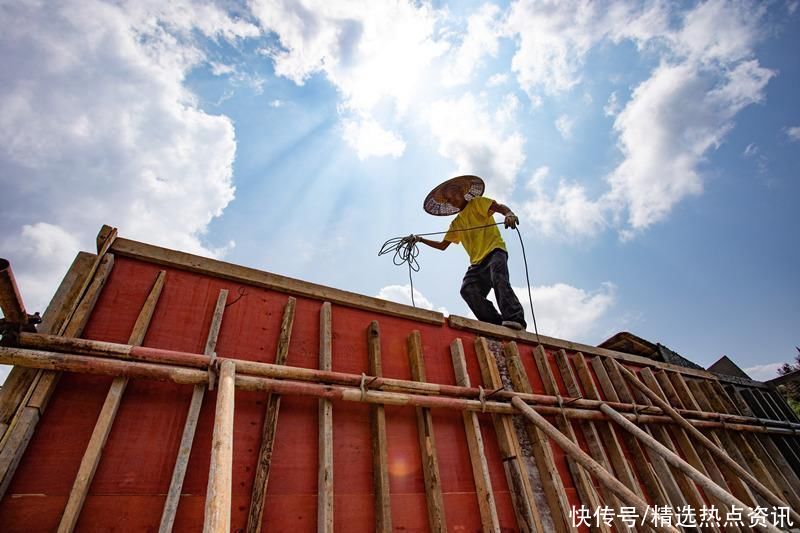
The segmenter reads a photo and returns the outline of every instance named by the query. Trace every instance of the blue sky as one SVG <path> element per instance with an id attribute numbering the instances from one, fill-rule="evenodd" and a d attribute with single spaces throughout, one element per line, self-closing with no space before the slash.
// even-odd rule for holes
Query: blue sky
<path id="1" fill-rule="evenodd" d="M 533 298 L 540 332 L 595 345 L 621 329 L 668 346 L 705 367 L 726 354 L 757 378 L 770 378 L 779 364 L 794 358 L 800 307 L 797 201 L 800 197 L 800 115 L 796 88 L 800 80 L 800 2 L 544 2 L 353 2 L 327 1 L 173 2 L 64 0 L 55 4 L 7 3 L 0 11 L 0 48 L 5 63 L 0 79 L 0 178 L 3 188 L 0 247 L 13 264 L 29 309 L 42 310 L 78 249 L 92 249 L 95 233 L 104 222 L 119 227 L 122 235 L 369 295 L 410 302 L 407 272 L 376 252 L 392 236 L 445 230 L 450 220 L 424 214 L 421 201 L 435 184 L 457 174 L 479 174 L 487 183 L 486 194 L 508 204 L 519 215 L 533 282 Z M 415 280 L 417 305 L 468 316 L 458 291 L 468 257 L 458 246 L 443 253 L 423 247 Z M 512 282 L 527 305 L 523 263 L 515 233 L 506 232 Z"/>

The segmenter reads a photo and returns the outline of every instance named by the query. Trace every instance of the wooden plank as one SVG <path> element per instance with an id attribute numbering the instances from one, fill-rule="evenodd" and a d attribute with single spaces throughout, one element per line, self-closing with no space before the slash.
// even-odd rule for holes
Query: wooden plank
<path id="1" fill-rule="evenodd" d="M 463 418 L 468 445 L 481 518 L 482 527 L 484 532 L 499 532 L 500 528 L 488 466 L 478 416 L 476 412 L 463 411 Z M 461 339 L 457 338 L 451 343 L 450 348 L 456 382 L 459 386 L 472 387 L 471 382 L 467 369 L 466 359 Z"/>
<path id="2" fill-rule="evenodd" d="M 235 405 L 235 363 L 227 360 L 221 363 L 216 405 L 208 483 L 206 499 L 204 523 L 204 533 L 225 533 L 230 531 L 231 510 L 232 472 L 233 448 L 233 432 Z"/>
<path id="3" fill-rule="evenodd" d="M 603 404 L 600 408 L 602 412 L 609 416 L 612 420 L 634 435 L 644 443 L 647 447 L 660 455 L 672 466 L 678 468 L 706 491 L 712 493 L 718 498 L 724 501 L 729 507 L 742 509 L 742 516 L 748 516 L 753 514 L 754 510 L 720 487 L 706 476 L 696 470 L 689 464 L 650 435 L 618 413 L 607 404 Z M 778 529 L 771 525 L 764 525 L 755 528 L 762 531 L 777 533 Z"/>
<path id="4" fill-rule="evenodd" d="M 637 439 L 623 431 L 620 435 L 631 455 L 632 461 L 638 477 L 653 502 L 657 505 L 665 506 L 669 503 L 667 497 L 658 481 L 651 465 Z M 619 396 L 600 358 L 593 358 L 591 362 L 601 388 L 607 400 L 612 401 L 619 401 Z M 593 385 L 585 381 L 591 377 L 587 371 L 578 371 L 585 390 L 589 391 L 593 390 Z M 585 363 L 578 363 L 576 358 L 576 366 L 584 367 Z M 592 394 L 597 395 L 596 390 Z"/>
<path id="5" fill-rule="evenodd" d="M 599 488 L 602 499 L 598 496 L 587 473 L 581 468 L 573 457 L 568 456 L 568 463 L 577 488 L 583 486 L 583 493 L 582 500 L 586 502 L 589 509 L 596 509 L 600 507 L 603 501 L 618 510 L 621 506 L 621 502 L 606 485 L 600 484 Z M 553 396 L 560 396 L 556 381 L 543 347 L 539 345 L 533 351 L 534 360 L 546 394 Z M 607 457 L 600 443 L 599 438 L 584 422 L 579 422 L 579 428 L 583 431 L 588 447 L 590 456 L 607 471 L 611 473 L 611 468 Z M 557 418 L 558 429 L 574 443 L 578 443 L 572 424 L 563 414 Z M 601 523 L 602 530 L 607 531 L 612 528 Z M 618 524 L 617 530 L 624 531 L 622 524 Z M 586 437 L 591 432 L 592 437 Z"/>
<path id="6" fill-rule="evenodd" d="M 452 328 L 468 331 L 498 339 L 511 340 L 536 345 L 540 344 L 548 348 L 563 349 L 569 352 L 579 352 L 636 364 L 670 370 L 691 376 L 716 379 L 715 375 L 707 371 L 694 369 L 653 360 L 648 358 L 570 341 L 533 333 L 523 330 L 519 331 L 496 325 L 455 315 L 450 315 L 447 320 Z M 754 386 L 767 387 L 759 382 L 754 382 Z"/>
<path id="7" fill-rule="evenodd" d="M 741 448 L 753 471 L 760 481 L 770 483 L 770 488 L 794 509 L 800 509 L 800 498 L 779 468 L 775 464 L 769 454 L 763 449 L 760 441 L 753 435 L 748 435 L 738 432 L 731 432 L 735 441 Z M 723 413 L 731 413 L 738 414 L 738 410 L 718 382 L 707 382 L 706 392 L 712 402 Z"/>
<path id="8" fill-rule="evenodd" d="M 22 403 L 23 407 L 19 409 L 6 430 L 0 443 L 0 477 L 0 498 L 2 498 L 12 479 L 17 466 L 26 448 L 42 414 L 57 383 L 58 373 L 51 371 L 40 371 L 30 386 Z M 113 267 L 114 257 L 109 254 L 100 259 L 92 279 L 88 273 L 94 271 L 90 265 L 86 275 L 87 279 L 81 283 L 81 288 L 86 287 L 85 292 L 76 291 L 76 299 L 80 296 L 81 302 L 70 302 L 68 306 L 70 312 L 64 311 L 65 315 L 69 314 L 72 318 L 64 326 L 72 336 L 80 336 L 97 299 Z M 32 407 L 40 413 L 35 417 L 28 414 L 21 416 L 26 412 L 25 407 Z M 75 314 L 71 308 L 81 308 L 81 314 Z"/>
<path id="9" fill-rule="evenodd" d="M 447 532 L 445 511 L 434 431 L 430 409 L 416 407 L 417 423 L 426 493 L 426 499 L 430 530 L 434 532 Z M 419 330 L 414 330 L 407 339 L 409 360 L 412 377 L 415 381 L 426 382 L 426 377 L 421 337 Z"/>
<path id="10" fill-rule="evenodd" d="M 627 505 L 633 507 L 643 522 L 651 510 L 645 500 L 630 490 L 601 465 L 595 461 L 585 452 L 553 426 L 541 415 L 529 406 L 519 397 L 514 397 L 511 404 L 551 438 L 568 454 L 574 458 L 597 478 L 603 485 L 607 487 Z M 665 531 L 675 532 L 679 531 L 670 525 L 659 528 Z M 602 404 L 601 408 L 609 408 L 607 404 Z"/>
<path id="11" fill-rule="evenodd" d="M 365 310 L 385 315 L 394 316 L 440 325 L 444 323 L 444 316 L 440 313 L 341 290 L 225 262 L 159 247 L 122 238 L 117 238 L 111 248 L 114 253 L 156 264 L 168 266 L 247 284 L 253 286 L 271 289 L 297 296 L 301 296 Z"/>
<path id="12" fill-rule="evenodd" d="M 175 464 L 163 510 L 159 527 L 159 533 L 169 533 L 172 529 L 180 498 L 198 421 L 206 389 L 206 384 L 198 384 L 194 386 L 189 408 L 187 414 Z M 211 356 L 215 348 L 229 292 L 225 289 L 221 289 L 216 302 L 205 344 L 205 355 Z"/>
<path id="13" fill-rule="evenodd" d="M 318 483 L 317 532 L 333 532 L 334 516 L 333 442 L 333 420 L 332 401 L 324 398 L 319 400 L 319 450 Z M 332 327 L 331 302 L 324 302 L 321 307 L 320 316 L 320 336 L 319 369 L 328 371 L 332 370 Z"/>
<path id="14" fill-rule="evenodd" d="M 53 297 L 42 315 L 42 321 L 37 327 L 37 332 L 47 334 L 57 333 L 66 315 L 70 311 L 73 301 L 79 296 L 78 292 L 83 285 L 84 280 L 95 260 L 95 255 L 85 252 L 79 252 L 61 282 Z M 0 434 L 1 439 L 27 395 L 30 387 L 37 378 L 40 371 L 23 367 L 14 367 L 0 390 L 0 426 L 4 427 Z"/>
<path id="15" fill-rule="evenodd" d="M 569 531 L 571 523 L 570 515 L 571 507 L 566 497 L 564 486 L 555 464 L 550 445 L 546 436 L 533 423 L 525 423 L 528 433 L 536 465 L 539 472 L 539 477 L 556 531 L 563 532 Z M 532 393 L 532 389 L 524 370 L 516 343 L 512 341 L 505 344 L 504 351 L 507 363 L 507 369 L 515 391 Z"/>
<path id="16" fill-rule="evenodd" d="M 533 492 L 526 469 L 522 461 L 522 456 L 512 418 L 508 415 L 493 415 L 492 418 L 514 508 L 520 531 L 529 532 L 542 532 L 541 520 L 534 499 Z M 492 391 L 502 388 L 503 384 L 493 355 L 488 346 L 486 338 L 478 336 L 475 340 L 475 348 L 484 385 Z"/>
<path id="17" fill-rule="evenodd" d="M 262 527 L 265 498 L 268 484 L 272 455 L 274 448 L 281 397 L 277 394 L 268 393 L 265 406 L 265 414 L 262 429 L 261 444 L 255 474 L 248 516 L 247 533 L 259 533 Z M 285 365 L 287 360 L 296 307 L 296 301 L 295 297 L 289 297 L 284 309 L 275 361 L 276 365 Z"/>
<path id="18" fill-rule="evenodd" d="M 705 503 L 695 483 L 679 468 L 670 463 L 668 467 L 677 486 L 678 494 L 671 494 L 667 487 L 669 483 L 664 484 L 674 508 L 689 504 L 693 509 L 701 509 Z M 677 448 L 667 428 L 662 425 L 649 425 L 647 433 L 668 450 L 677 455 Z M 661 389 L 650 367 L 641 368 L 639 375 L 643 383 L 666 402 L 666 396 Z M 703 468 L 702 474 L 707 478 L 707 473 Z M 664 477 L 660 474 L 659 478 L 664 482 Z M 715 526 L 711 530 L 719 530 Z"/>
<path id="19" fill-rule="evenodd" d="M 589 421 L 586 425 L 594 430 L 586 432 L 587 441 L 599 438 L 618 479 L 637 495 L 642 491 L 635 479 L 610 422 L 596 422 Z M 579 399 L 584 397 L 574 373 L 568 363 L 566 353 L 562 350 L 558 350 L 555 356 L 557 365 L 562 378 L 567 388 L 568 396 Z M 586 392 L 595 395 L 592 399 L 599 399 L 594 388 Z M 595 446 L 600 446 L 600 442 L 596 442 Z"/>
<path id="20" fill-rule="evenodd" d="M 128 377 L 117 377 L 112 382 L 83 456 L 58 527 L 59 533 L 70 532 L 74 530 L 110 432 L 123 396 L 128 383 Z M 128 340 L 128 344 L 138 346 L 142 344 L 164 285 L 165 271 L 160 271 L 157 275 L 152 287 L 140 311 Z"/>
<path id="21" fill-rule="evenodd" d="M 372 455 L 373 461 L 373 483 L 375 499 L 375 515 L 376 523 L 375 530 L 379 532 L 388 533 L 392 531 L 392 523 L 390 489 L 388 462 L 388 446 L 386 428 L 385 409 L 383 405 L 370 405 Z M 373 320 L 367 328 L 367 337 L 369 360 L 369 373 L 373 376 L 382 377 L 381 344 L 379 323 Z"/>

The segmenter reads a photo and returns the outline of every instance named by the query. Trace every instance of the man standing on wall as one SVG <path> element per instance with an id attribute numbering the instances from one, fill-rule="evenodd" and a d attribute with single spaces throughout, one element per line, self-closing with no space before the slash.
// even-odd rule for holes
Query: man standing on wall
<path id="1" fill-rule="evenodd" d="M 519 330 L 526 328 L 523 309 L 510 284 L 507 264 L 508 256 L 506 247 L 494 219 L 495 212 L 504 215 L 505 227 L 514 229 L 519 222 L 518 217 L 506 206 L 483 196 L 485 185 L 481 177 L 466 175 L 450 179 L 433 189 L 426 198 L 423 206 L 425 211 L 433 215 L 442 216 L 457 214 L 442 242 L 411 235 L 409 239 L 443 251 L 452 243 L 461 243 L 470 257 L 470 265 L 463 279 L 460 293 L 478 320 Z M 487 298 L 487 294 L 493 288 L 500 313 Z"/>

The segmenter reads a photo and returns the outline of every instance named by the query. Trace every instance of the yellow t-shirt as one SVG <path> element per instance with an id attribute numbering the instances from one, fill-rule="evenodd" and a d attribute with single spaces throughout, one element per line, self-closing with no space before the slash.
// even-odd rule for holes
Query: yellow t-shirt
<path id="1" fill-rule="evenodd" d="M 452 222 L 444 240 L 454 243 L 461 243 L 469 255 L 471 264 L 477 264 L 493 250 L 498 248 L 506 250 L 505 244 L 496 225 L 469 231 L 456 231 L 495 223 L 493 216 L 488 212 L 493 200 L 482 196 L 472 198 Z"/>

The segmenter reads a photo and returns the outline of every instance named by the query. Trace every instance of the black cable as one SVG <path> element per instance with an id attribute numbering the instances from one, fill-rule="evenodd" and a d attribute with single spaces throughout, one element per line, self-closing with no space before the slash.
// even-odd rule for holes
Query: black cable
<path id="1" fill-rule="evenodd" d="M 421 269 L 417 259 L 419 253 L 419 249 L 416 242 L 408 238 L 413 236 L 417 237 L 439 235 L 446 234 L 450 232 L 470 231 L 503 224 L 505 222 L 496 222 L 496 223 L 462 229 L 418 234 L 413 234 L 406 237 L 397 237 L 386 240 L 377 254 L 380 256 L 394 252 L 393 261 L 395 265 L 400 266 L 404 264 L 408 265 L 412 304 L 415 307 L 412 271 L 417 272 Z M 523 255 L 530 306 L 537 342 L 539 342 L 539 336 L 532 299 L 530 280 L 525 249 L 519 228 L 515 226 L 514 228 L 517 232 Z"/>

